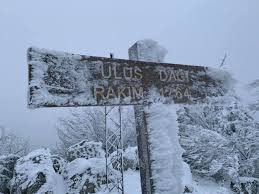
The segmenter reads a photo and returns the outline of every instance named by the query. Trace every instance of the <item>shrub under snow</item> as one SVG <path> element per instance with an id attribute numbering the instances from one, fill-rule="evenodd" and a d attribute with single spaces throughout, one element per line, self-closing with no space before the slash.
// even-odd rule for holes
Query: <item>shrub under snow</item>
<path id="1" fill-rule="evenodd" d="M 130 169 L 133 170 L 138 170 L 139 168 L 138 151 L 137 147 L 128 147 L 123 153 L 123 164 L 124 162 L 123 170 L 126 171 Z M 114 169 L 118 170 L 118 168 L 116 164 L 114 159 L 115 159 L 116 155 L 118 154 L 117 151 L 114 151 L 110 156 L 111 161 L 114 161 L 112 164 Z"/>
<path id="2" fill-rule="evenodd" d="M 106 182 L 106 176 L 105 159 L 103 158 L 92 158 L 90 159 L 78 158 L 69 163 L 68 164 L 66 169 L 65 178 L 66 181 L 68 186 L 68 193 L 71 194 L 77 194 L 86 192 L 87 193 L 94 193 L 100 189 L 101 189 L 101 185 L 105 184 Z"/>
<path id="3" fill-rule="evenodd" d="M 85 140 L 75 144 L 68 148 L 67 152 L 67 156 L 69 161 L 72 161 L 78 158 L 87 158 L 85 159 L 94 158 L 103 158 L 105 155 L 104 151 L 102 148 L 102 143 L 98 142 L 92 142 L 94 141 L 89 142 Z"/>
<path id="4" fill-rule="evenodd" d="M 6 156 L 1 156 L 0 159 L 0 192 L 7 193 L 9 193 L 9 182 L 12 178 L 13 176 L 13 172 L 16 161 L 20 158 L 19 157 L 15 155 L 10 155 Z"/>
<path id="5" fill-rule="evenodd" d="M 58 193 L 57 188 L 57 183 L 63 178 L 56 174 L 53 168 L 53 163 L 52 163 L 50 151 L 47 149 L 40 149 L 34 151 L 30 153 L 26 156 L 19 159 L 15 167 L 14 174 L 15 175 L 11 181 L 10 188 L 11 186 L 11 193 L 20 194 L 24 193 L 28 194 L 32 194 L 39 193 L 37 194 L 46 193 Z"/>

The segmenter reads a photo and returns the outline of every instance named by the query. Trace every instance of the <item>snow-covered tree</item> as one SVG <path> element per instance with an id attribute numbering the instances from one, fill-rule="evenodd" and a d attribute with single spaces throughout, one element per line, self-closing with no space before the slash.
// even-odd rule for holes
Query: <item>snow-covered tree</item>
<path id="1" fill-rule="evenodd" d="M 239 176 L 255 176 L 256 169 L 255 164 L 258 160 L 259 148 L 259 126 L 249 114 L 249 110 L 244 107 L 234 93 L 230 92 L 228 95 L 211 99 L 208 99 L 207 103 L 183 108 L 178 112 L 179 117 L 181 142 L 182 147 L 185 149 L 184 158 L 190 165 L 194 173 L 206 176 L 212 176 L 219 179 L 237 180 Z"/>
<path id="2" fill-rule="evenodd" d="M 0 155 L 6 155 L 13 154 L 22 156 L 28 153 L 29 151 L 29 141 L 23 138 L 17 136 L 2 126 L 0 126 Z"/>
<path id="3" fill-rule="evenodd" d="M 104 112 L 99 108 L 91 109 L 93 108 L 89 108 L 85 109 L 71 109 L 70 114 L 69 116 L 63 117 L 59 119 L 57 127 L 58 136 L 60 141 L 60 146 L 61 146 L 66 149 L 72 145 L 77 143 L 81 141 L 82 140 L 94 141 L 99 142 L 103 142 L 105 135 L 103 128 L 104 126 Z"/>
<path id="4" fill-rule="evenodd" d="M 248 94 L 247 98 L 248 96 L 248 105 L 249 109 L 253 111 L 254 112 L 258 112 L 259 110 L 259 78 L 258 80 L 254 80 L 254 81 L 250 83 L 245 86 L 245 94 L 246 92 Z"/>
<path id="5" fill-rule="evenodd" d="M 71 109 L 71 114 L 66 117 L 60 118 L 57 127 L 58 136 L 60 141 L 58 147 L 58 152 L 63 152 L 69 147 L 83 140 L 99 142 L 102 142 L 105 147 L 105 123 L 104 108 L 98 107 L 91 107 L 89 108 L 75 108 Z M 128 107 L 123 109 L 122 113 L 124 118 L 122 123 L 123 135 L 124 147 L 132 146 L 136 146 L 136 136 L 134 118 L 134 114 L 133 109 Z"/>

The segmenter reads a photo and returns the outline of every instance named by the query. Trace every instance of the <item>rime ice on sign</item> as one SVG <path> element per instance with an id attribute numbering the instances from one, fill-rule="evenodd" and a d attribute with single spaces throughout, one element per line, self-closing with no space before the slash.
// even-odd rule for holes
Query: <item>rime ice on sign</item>
<path id="1" fill-rule="evenodd" d="M 146 109 L 148 116 L 148 124 L 149 138 L 151 150 L 152 170 L 152 178 L 154 182 L 155 193 L 172 194 L 178 194 L 182 193 L 183 189 L 182 181 L 183 175 L 183 163 L 182 156 L 183 150 L 179 143 L 178 128 L 176 111 L 178 106 L 174 105 L 153 104 L 153 105 Z"/>
<path id="2" fill-rule="evenodd" d="M 149 39 L 145 39 L 147 40 L 142 40 L 135 43 L 129 50 L 129 57 L 131 60 L 142 61 L 153 62 L 157 62 L 162 63 L 167 53 L 167 50 L 163 47 L 159 45 L 156 41 Z"/>
<path id="3" fill-rule="evenodd" d="M 146 123 L 149 119 L 145 116 L 144 111 L 141 106 L 159 102 L 165 104 L 198 102 L 208 96 L 214 96 L 223 95 L 229 88 L 229 84 L 231 79 L 228 73 L 217 71 L 211 71 L 207 67 L 172 64 L 161 63 L 166 54 L 166 50 L 162 48 L 155 42 L 151 40 L 138 41 L 129 52 L 131 60 L 114 59 L 99 57 L 91 57 L 32 48 L 28 49 L 29 81 L 29 95 L 28 104 L 30 108 L 51 107 L 68 107 L 91 106 L 120 105 L 141 105 L 136 107 L 136 122 L 138 134 L 138 141 L 140 152 L 140 162 L 141 176 L 147 178 L 142 180 L 143 194 L 154 194 L 152 188 L 150 153 L 146 150 L 149 150 L 149 143 L 155 147 L 154 151 L 151 157 L 155 162 L 152 164 L 153 176 L 157 193 L 179 194 L 182 185 L 178 179 L 181 175 L 181 150 L 178 144 L 176 126 L 172 125 L 170 119 L 166 119 L 167 115 L 163 114 L 159 116 L 158 105 L 161 112 L 170 114 L 162 104 L 151 106 L 149 110 L 146 110 L 152 120 L 148 125 L 148 130 Z M 165 162 L 167 159 L 163 152 L 171 146 L 177 149 L 167 154 L 169 158 L 174 162 L 170 164 Z M 160 136 L 159 128 L 163 129 Z M 172 159 L 172 155 L 177 156 Z M 160 166 L 160 162 L 165 165 Z M 169 179 L 173 176 L 173 180 Z"/>
<path id="4" fill-rule="evenodd" d="M 144 108 L 144 110 L 138 107 L 135 108 L 136 113 L 137 128 L 143 128 L 139 134 L 138 143 L 143 145 L 139 150 L 141 154 L 140 159 L 140 163 L 144 158 L 144 162 L 148 164 L 150 169 L 141 169 L 142 183 L 142 188 L 144 193 L 151 194 L 151 193 L 176 194 L 182 193 L 183 189 L 181 178 L 183 177 L 182 156 L 183 150 L 180 145 L 179 142 L 176 110 L 177 109 L 176 105 L 167 105 L 156 103 Z M 157 42 L 150 40 L 143 40 L 135 43 L 129 50 L 130 59 L 147 60 L 153 62 L 163 62 L 166 53 L 164 48 L 158 45 Z M 147 137 L 148 141 L 144 143 L 142 141 L 147 139 L 142 137 L 143 131 Z M 148 122 L 144 123 L 140 117 L 142 117 Z M 141 148 L 146 146 L 146 149 Z M 141 126 L 138 126 L 139 122 Z"/>
<path id="5" fill-rule="evenodd" d="M 139 61 L 84 56 L 33 48 L 28 50 L 29 78 L 29 96 L 28 103 L 30 108 L 47 107 L 57 107 L 90 106 L 148 104 L 159 101 L 160 102 L 170 104 L 171 102 L 180 103 L 190 103 L 204 98 L 207 96 L 213 96 L 218 94 L 218 90 L 221 90 L 223 80 L 219 78 L 215 79 L 207 74 L 208 68 L 199 66 L 194 66 L 160 63 L 164 58 L 166 51 L 154 42 L 149 40 L 146 45 L 144 40 L 134 45 L 141 54 L 138 58 L 133 51 L 130 55 Z M 155 60 L 159 62 L 144 62 L 144 57 L 150 61 Z M 159 53 L 152 57 L 157 49 Z M 150 49 L 151 53 L 146 52 L 145 49 Z"/>

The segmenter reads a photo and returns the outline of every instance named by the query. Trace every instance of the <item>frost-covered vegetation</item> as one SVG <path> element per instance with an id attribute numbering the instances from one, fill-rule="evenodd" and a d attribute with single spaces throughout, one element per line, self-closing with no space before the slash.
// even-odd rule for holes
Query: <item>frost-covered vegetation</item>
<path id="1" fill-rule="evenodd" d="M 102 148 L 101 143 L 82 141 L 70 147 L 67 151 L 69 153 L 79 153 L 77 154 L 72 154 L 73 158 L 63 158 L 59 156 L 51 154 L 50 149 L 41 149 L 35 150 L 22 157 L 12 155 L 6 156 L 2 156 L 0 159 L 0 192 L 7 194 L 11 193 L 14 194 L 32 194 L 36 193 L 40 194 L 44 193 L 65 194 L 93 193 L 105 191 L 106 181 L 106 171 L 105 164 L 106 162 L 103 148 Z M 125 156 L 125 168 L 132 178 L 140 175 L 136 173 L 138 169 L 138 162 L 136 148 L 129 148 L 125 150 L 124 158 Z M 111 172 L 111 178 L 119 172 L 115 167 Z M 137 189 L 140 189 L 139 177 L 137 182 L 133 183 L 137 185 Z"/>
<path id="2" fill-rule="evenodd" d="M 259 125 L 251 115 L 249 109 L 241 103 L 241 102 L 234 92 L 230 92 L 227 96 L 212 99 L 208 99 L 207 103 L 183 108 L 178 113 L 180 142 L 185 151 L 183 158 L 190 166 L 194 175 L 213 178 L 216 182 L 223 183 L 227 182 L 231 189 L 237 193 L 247 192 L 250 193 L 259 193 L 258 185 L 259 137 Z"/>
<path id="3" fill-rule="evenodd" d="M 30 149 L 29 142 L 28 140 L 20 137 L 18 137 L 8 129 L 2 126 L 0 126 L 0 156 L 3 155 L 13 154 L 18 155 L 24 155 L 28 153 Z"/>
<path id="4" fill-rule="evenodd" d="M 83 140 L 89 141 L 100 142 L 102 143 L 104 150 L 105 148 L 105 128 L 104 107 L 93 107 L 95 108 L 90 107 L 90 108 L 75 108 L 70 109 L 70 115 L 67 117 L 63 117 L 59 119 L 57 126 L 57 130 L 59 138 L 58 146 L 57 146 L 56 150 L 60 155 L 65 156 L 66 154 L 66 150 L 71 146 Z M 123 136 L 124 148 L 137 146 L 136 138 L 135 125 L 133 107 L 128 108 L 124 108 L 122 112 L 122 116 L 123 120 L 122 119 Z"/>
<path id="5" fill-rule="evenodd" d="M 164 189 L 171 187 L 176 177 L 171 177 L 170 172 L 182 178 L 179 183 L 183 192 L 197 194 L 259 194 L 259 127 L 257 115 L 259 98 L 258 93 L 258 84 L 256 80 L 246 88 L 253 98 L 247 102 L 242 101 L 240 96 L 233 90 L 224 96 L 206 99 L 203 103 L 190 106 L 179 106 L 175 116 L 169 112 L 173 107 L 158 105 L 152 109 L 165 110 L 159 115 L 149 113 L 151 121 L 150 126 L 160 130 L 151 132 L 152 136 L 150 140 L 154 151 L 153 160 L 158 159 L 153 164 L 154 170 L 158 172 L 154 178 L 158 178 L 157 188 Z M 40 149 L 29 153 L 29 146 L 28 141 L 18 137 L 5 128 L 1 126 L 0 149 L 0 193 L 7 194 L 11 193 L 15 194 L 24 193 L 28 194 L 37 193 L 51 193 L 58 194 L 69 193 L 73 194 L 84 193 L 108 193 L 105 189 L 106 183 L 104 113 L 103 108 L 94 108 L 71 109 L 71 115 L 59 119 L 57 126 L 59 140 L 57 148 L 52 150 L 46 149 Z M 128 107 L 123 109 L 124 148 L 125 189 L 129 192 L 140 193 L 139 167 L 135 128 L 134 115 L 133 109 Z M 183 151 L 182 158 L 184 162 L 180 163 L 181 159 L 174 158 L 174 153 L 181 154 L 181 148 L 176 149 L 176 142 L 178 138 Z M 173 127 L 177 127 L 179 137 L 172 135 L 176 131 L 171 131 L 171 138 L 165 139 Z M 162 177 L 168 183 L 166 188 L 162 183 Z M 163 124 L 155 122 L 158 115 Z M 114 165 L 113 174 L 119 173 Z M 177 119 L 177 124 L 172 120 Z M 113 157 L 112 151 L 109 158 Z M 164 135 L 162 131 L 167 131 Z"/>

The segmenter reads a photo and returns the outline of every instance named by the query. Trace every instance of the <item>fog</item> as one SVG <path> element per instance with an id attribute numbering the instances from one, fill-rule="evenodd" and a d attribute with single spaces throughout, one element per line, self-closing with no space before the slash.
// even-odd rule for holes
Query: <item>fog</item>
<path id="1" fill-rule="evenodd" d="M 178 0 L 149 1 L 145 0 L 141 1 L 134 0 L 126 1 L 113 0 L 109 1 L 91 1 L 83 0 L 71 1 L 51 0 L 37 1 L 33 0 L 21 1 L 0 1 L 0 116 L 0 124 L 13 130 L 17 135 L 29 138 L 35 147 L 54 145 L 57 139 L 55 125 L 58 117 L 66 114 L 67 110 L 63 108 L 31 110 L 27 108 L 28 67 L 26 61 L 26 51 L 28 47 L 33 46 L 61 51 L 97 56 L 109 56 L 110 52 L 114 53 L 115 58 L 128 58 L 127 49 L 138 40 L 149 38 L 156 40 L 169 51 L 165 62 L 174 63 L 219 67 L 223 57 L 227 54 L 224 68 L 233 73 L 234 77 L 242 83 L 249 82 L 259 77 L 259 27 L 258 23 L 259 15 L 259 0 L 253 0 L 246 1 L 240 0 L 219 0 L 215 1 L 201 0 L 192 0 L 188 1 Z"/>

